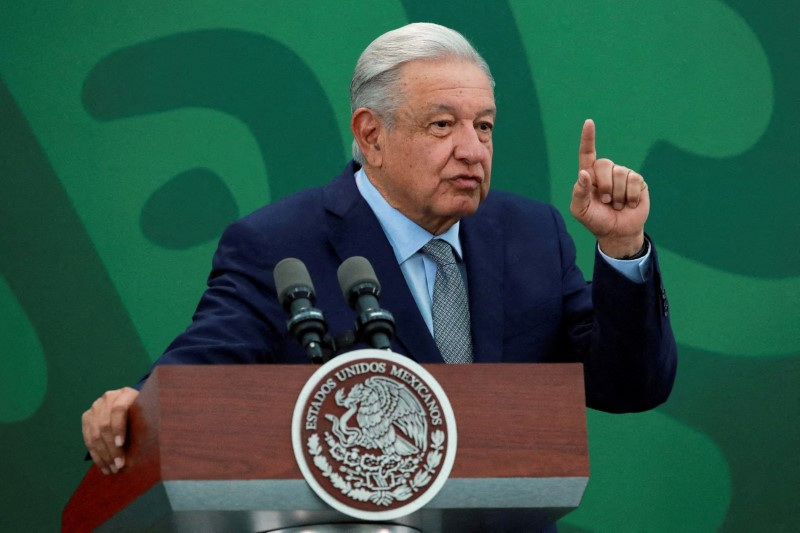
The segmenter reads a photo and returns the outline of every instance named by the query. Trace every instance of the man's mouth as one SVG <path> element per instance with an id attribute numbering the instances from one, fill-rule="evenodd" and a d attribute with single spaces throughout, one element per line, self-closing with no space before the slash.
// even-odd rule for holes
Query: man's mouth
<path id="1" fill-rule="evenodd" d="M 456 186 L 460 188 L 471 189 L 477 188 L 481 186 L 484 180 L 483 176 L 475 175 L 468 175 L 464 174 L 462 175 L 458 175 L 450 179 Z"/>

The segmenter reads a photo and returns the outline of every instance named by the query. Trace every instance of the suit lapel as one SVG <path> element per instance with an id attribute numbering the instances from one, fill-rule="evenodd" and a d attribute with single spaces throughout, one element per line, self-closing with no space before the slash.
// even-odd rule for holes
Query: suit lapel
<path id="1" fill-rule="evenodd" d="M 502 232 L 494 222 L 480 216 L 480 208 L 477 213 L 462 220 L 460 232 L 467 272 L 474 357 L 475 362 L 498 362 L 502 359 L 503 318 L 504 314 L 503 303 L 503 283 L 504 259 Z"/>
<path id="2" fill-rule="evenodd" d="M 403 353 L 422 363 L 443 361 L 412 296 L 390 244 L 373 212 L 358 192 L 353 175 L 357 167 L 348 166 L 344 174 L 325 187 L 323 201 L 327 211 L 329 240 L 340 262 L 352 256 L 363 256 L 370 261 L 382 286 L 381 306 L 393 313 L 396 325 L 396 333 L 392 348 L 399 353 Z"/>

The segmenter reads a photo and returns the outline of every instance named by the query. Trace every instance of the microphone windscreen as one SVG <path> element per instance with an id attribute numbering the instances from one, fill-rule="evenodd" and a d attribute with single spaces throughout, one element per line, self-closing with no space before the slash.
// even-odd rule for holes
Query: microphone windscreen
<path id="1" fill-rule="evenodd" d="M 350 301 L 350 290 L 357 285 L 364 283 L 370 283 L 375 285 L 378 291 L 380 291 L 380 284 L 372 266 L 368 260 L 361 256 L 354 256 L 345 260 L 338 269 L 337 276 L 341 290 L 346 301 Z"/>
<path id="2" fill-rule="evenodd" d="M 273 272 L 277 295 L 282 305 L 284 305 L 287 290 L 291 288 L 299 285 L 307 287 L 313 292 L 314 288 L 309 272 L 303 262 L 295 258 L 285 258 L 276 265 Z"/>

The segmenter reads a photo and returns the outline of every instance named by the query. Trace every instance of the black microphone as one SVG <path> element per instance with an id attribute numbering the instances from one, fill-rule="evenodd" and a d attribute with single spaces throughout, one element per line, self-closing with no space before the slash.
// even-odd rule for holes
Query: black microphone
<path id="1" fill-rule="evenodd" d="M 303 346 L 307 354 L 314 363 L 321 364 L 323 360 L 323 339 L 327 330 L 327 324 L 322 312 L 314 307 L 315 295 L 312 281 L 307 269 L 303 262 L 295 258 L 287 258 L 282 260 L 275 266 L 273 273 L 278 299 L 289 316 L 287 323 L 287 328 L 292 336 Z"/>
<path id="2" fill-rule="evenodd" d="M 348 304 L 357 311 L 356 329 L 358 338 L 374 348 L 383 349 L 390 349 L 390 340 L 394 334 L 394 319 L 390 312 L 380 308 L 378 301 L 380 293 L 380 284 L 370 263 L 365 257 L 355 256 L 349 258 L 342 263 L 337 272 L 338 281 L 344 297 Z"/>

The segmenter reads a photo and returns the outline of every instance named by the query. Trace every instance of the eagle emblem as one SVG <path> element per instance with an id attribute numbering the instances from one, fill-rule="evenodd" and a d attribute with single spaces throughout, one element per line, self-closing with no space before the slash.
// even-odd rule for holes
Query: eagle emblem
<path id="1" fill-rule="evenodd" d="M 346 396 L 344 388 L 337 391 L 335 398 L 338 405 L 349 409 L 340 417 L 325 415 L 333 424 L 331 432 L 338 440 L 337 444 L 346 449 L 358 446 L 368 450 L 379 449 L 383 455 L 398 458 L 416 455 L 427 448 L 426 440 L 428 429 L 425 411 L 420 403 L 408 390 L 404 385 L 390 378 L 379 376 L 373 376 L 358 384 L 354 385 Z M 349 427 L 349 420 L 356 414 L 357 427 Z"/>
<path id="2" fill-rule="evenodd" d="M 318 370 L 301 393 L 293 422 L 293 437 L 296 457 L 306 479 L 318 495 L 345 514 L 366 520 L 389 519 L 411 513 L 432 498 L 445 482 L 455 456 L 455 420 L 447 398 L 441 388 L 424 368 L 402 356 L 377 350 L 363 350 L 334 358 Z"/>

